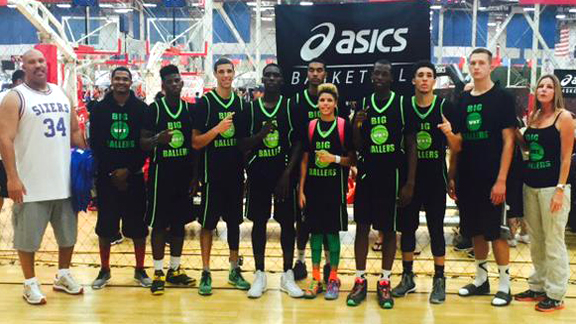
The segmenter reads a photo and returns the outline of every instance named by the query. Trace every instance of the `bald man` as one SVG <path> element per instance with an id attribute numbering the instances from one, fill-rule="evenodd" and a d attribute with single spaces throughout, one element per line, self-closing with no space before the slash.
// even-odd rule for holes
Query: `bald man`
<path id="1" fill-rule="evenodd" d="M 34 261 L 35 252 L 39 249 L 48 223 L 52 226 L 59 248 L 58 272 L 55 277 L 53 289 L 71 294 L 83 294 L 83 289 L 70 274 L 69 267 L 77 235 L 77 215 L 73 212 L 70 196 L 70 146 L 85 148 L 85 143 L 79 128 L 74 108 L 62 89 L 56 85 L 47 82 L 47 67 L 46 60 L 42 53 L 36 50 L 29 50 L 22 57 L 25 76 L 24 83 L 12 89 L 5 97 L 0 108 L 0 153 L 3 158 L 7 176 L 8 197 L 14 201 L 13 211 L 14 247 L 17 251 L 25 279 L 23 297 L 30 304 L 37 305 L 46 303 L 46 299 L 35 276 Z"/>

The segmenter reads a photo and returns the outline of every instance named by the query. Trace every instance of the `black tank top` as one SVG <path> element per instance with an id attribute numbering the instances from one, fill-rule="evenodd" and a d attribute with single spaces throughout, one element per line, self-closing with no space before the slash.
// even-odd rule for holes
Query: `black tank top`
<path id="1" fill-rule="evenodd" d="M 560 169 L 561 147 L 560 133 L 555 125 L 560 115 L 559 113 L 550 126 L 543 128 L 536 128 L 528 127 L 524 134 L 524 138 L 529 148 L 529 158 L 526 164 L 524 181 L 529 187 L 537 188 L 554 187 L 558 182 Z"/>

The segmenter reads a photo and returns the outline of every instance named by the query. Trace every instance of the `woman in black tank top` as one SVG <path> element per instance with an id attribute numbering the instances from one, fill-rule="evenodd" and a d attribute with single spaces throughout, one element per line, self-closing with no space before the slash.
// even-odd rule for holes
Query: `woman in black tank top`
<path id="1" fill-rule="evenodd" d="M 559 80 L 553 75 L 544 75 L 539 80 L 535 95 L 535 106 L 528 122 L 528 127 L 523 136 L 525 149 L 529 151 L 529 158 L 525 165 L 524 184 L 524 211 L 531 242 L 531 255 L 535 270 L 529 279 L 529 289 L 515 296 L 516 301 L 537 301 L 536 310 L 548 312 L 564 308 L 562 300 L 566 292 L 570 272 L 564 234 L 570 208 L 570 186 L 566 185 L 569 172 L 574 141 L 574 125 L 570 113 L 565 110 Z"/>

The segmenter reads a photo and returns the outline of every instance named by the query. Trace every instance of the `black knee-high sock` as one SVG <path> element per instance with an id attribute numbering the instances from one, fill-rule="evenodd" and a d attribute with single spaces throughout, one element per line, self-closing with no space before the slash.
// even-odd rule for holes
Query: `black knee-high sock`
<path id="1" fill-rule="evenodd" d="M 283 268 L 285 272 L 293 267 L 294 252 L 295 236 L 295 229 L 293 223 L 286 223 L 281 225 L 281 244 L 283 255 Z"/>
<path id="2" fill-rule="evenodd" d="M 265 256 L 264 258 L 266 243 L 266 226 L 267 222 L 259 220 L 253 223 L 252 234 L 252 246 L 254 255 L 255 265 L 256 270 L 264 271 L 265 267 Z"/>

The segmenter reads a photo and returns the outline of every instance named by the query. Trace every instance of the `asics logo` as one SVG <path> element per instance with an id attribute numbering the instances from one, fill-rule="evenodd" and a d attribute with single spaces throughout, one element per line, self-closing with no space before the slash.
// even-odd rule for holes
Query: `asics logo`
<path id="1" fill-rule="evenodd" d="M 561 81 L 561 86 L 563 86 L 563 87 L 571 84 L 574 85 L 576 85 L 576 80 L 572 74 L 568 74 L 564 76 L 564 77 Z"/>
<path id="2" fill-rule="evenodd" d="M 301 58 L 305 61 L 309 61 L 320 56 L 329 46 L 334 38 L 335 32 L 335 28 L 334 24 L 326 22 L 318 25 L 311 29 L 311 32 L 323 27 L 327 28 L 327 34 L 316 34 L 306 41 L 302 47 L 300 52 Z M 321 39 L 321 43 L 314 48 L 311 48 L 312 45 L 317 39 Z"/>
<path id="3" fill-rule="evenodd" d="M 344 55 L 374 53 L 376 50 L 382 53 L 393 53 L 402 52 L 407 46 L 407 41 L 405 35 L 409 33 L 409 28 L 391 28 L 383 30 L 373 29 L 363 29 L 358 31 L 348 30 L 342 30 L 336 42 L 335 49 L 338 54 Z M 314 35 L 305 42 L 301 49 L 300 54 L 303 61 L 309 61 L 322 55 L 330 46 L 334 40 L 336 33 L 336 28 L 334 24 L 329 22 L 324 22 L 311 29 L 312 33 L 318 30 L 321 32 Z"/>

